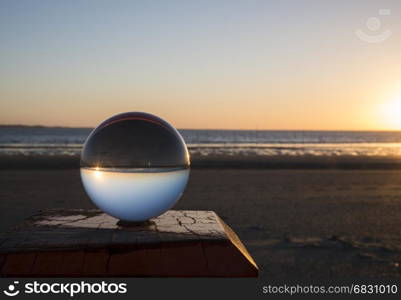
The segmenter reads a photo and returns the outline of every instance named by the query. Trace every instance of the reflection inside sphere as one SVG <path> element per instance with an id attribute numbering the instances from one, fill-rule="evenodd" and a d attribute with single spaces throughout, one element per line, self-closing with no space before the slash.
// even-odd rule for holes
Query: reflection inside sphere
<path id="1" fill-rule="evenodd" d="M 125 221 L 144 221 L 161 214 L 172 207 L 178 200 L 182 194 L 188 181 L 190 160 L 185 143 L 178 131 L 167 122 L 151 114 L 135 112 L 130 112 L 117 115 L 108 119 L 102 123 L 91 133 L 86 142 L 81 157 L 81 176 L 84 188 L 95 205 L 108 214 Z"/>

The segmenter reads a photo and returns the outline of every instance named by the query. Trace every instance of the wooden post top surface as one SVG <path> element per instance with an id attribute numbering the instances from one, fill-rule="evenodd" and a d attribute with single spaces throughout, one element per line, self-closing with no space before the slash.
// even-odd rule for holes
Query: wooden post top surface
<path id="1" fill-rule="evenodd" d="M 222 240 L 227 239 L 227 234 L 222 226 L 218 216 L 213 211 L 177 211 L 171 210 L 158 217 L 144 223 L 130 226 L 119 225 L 119 220 L 97 210 L 86 210 L 78 209 L 58 210 L 53 209 L 42 211 L 26 220 L 15 228 L 13 232 L 8 234 L 8 240 L 0 244 L 0 252 L 42 250 L 60 248 L 65 250 L 79 248 L 97 248 L 105 246 L 135 246 L 148 243 L 173 242 L 184 242 L 190 240 Z"/>
<path id="2" fill-rule="evenodd" d="M 144 223 L 128 224 L 122 224 L 116 219 L 98 210 L 66 209 L 52 209 L 43 211 L 27 219 L 12 231 L 5 234 L 0 240 L 0 262 L 1 272 L 3 276 L 23 275 L 28 272 L 31 276 L 47 275 L 64 276 L 174 276 L 201 276 L 254 277 L 258 275 L 258 270 L 256 264 L 244 246 L 234 232 L 212 211 L 205 211 L 171 210 L 158 217 Z M 42 269 L 38 264 L 38 257 L 45 254 L 49 256 L 64 256 L 73 253 L 83 253 L 82 271 L 75 273 L 60 270 L 52 274 L 48 272 L 44 274 L 37 271 Z M 108 264 L 102 272 L 85 272 L 85 264 L 92 253 L 104 252 L 108 259 L 103 263 Z M 34 254 L 32 265 L 30 270 L 17 271 L 11 267 L 9 262 L 14 256 Z M 117 259 L 125 255 L 127 267 L 122 267 L 119 263 L 125 264 Z M 185 264 L 192 263 L 192 268 L 185 267 L 180 271 L 181 262 Z M 169 261 L 175 261 L 178 263 L 166 267 Z M 164 266 L 162 271 L 159 266 Z"/>

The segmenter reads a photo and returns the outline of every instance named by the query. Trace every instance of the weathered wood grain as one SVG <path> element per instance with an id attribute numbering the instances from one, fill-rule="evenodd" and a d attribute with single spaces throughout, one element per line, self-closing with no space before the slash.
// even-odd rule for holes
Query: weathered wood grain
<path id="1" fill-rule="evenodd" d="M 110 276 L 159 277 L 258 277 L 258 267 L 234 232 L 212 211 L 168 211 L 162 215 L 145 223 L 135 224 L 122 224 L 116 219 L 97 210 L 70 210 L 46 210 L 26 220 L 12 231 L 0 238 L 0 267 L 2 276 L 52 276 L 67 277 L 76 276 L 105 277 Z"/>

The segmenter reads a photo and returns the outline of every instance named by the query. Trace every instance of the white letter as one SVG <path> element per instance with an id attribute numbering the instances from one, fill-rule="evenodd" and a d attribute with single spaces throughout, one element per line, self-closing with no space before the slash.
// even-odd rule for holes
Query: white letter
<path id="1" fill-rule="evenodd" d="M 25 293 L 33 293 L 33 289 L 32 285 L 34 284 L 30 283 L 26 283 L 25 286 Z"/>
<path id="2" fill-rule="evenodd" d="M 127 287 L 126 289 L 127 284 L 125 283 L 120 283 L 119 286 L 119 293 L 123 293 L 123 294 L 127 292 Z"/>

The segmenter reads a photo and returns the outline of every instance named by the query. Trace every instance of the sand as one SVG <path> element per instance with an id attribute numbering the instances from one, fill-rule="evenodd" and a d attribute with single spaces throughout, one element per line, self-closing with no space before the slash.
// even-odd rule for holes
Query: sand
<path id="1" fill-rule="evenodd" d="M 209 155 L 205 156 L 195 155 L 191 155 L 191 168 L 196 169 L 301 169 L 336 169 L 359 170 L 372 170 L 376 169 L 383 170 L 401 170 L 401 161 L 400 157 L 394 156 L 348 156 L 344 155 L 332 156 L 325 156 L 303 155 L 298 156 L 288 155 L 259 156 L 257 155 Z M 57 170 L 66 169 L 75 169 L 79 168 L 81 158 L 77 155 L 8 155 L 0 154 L 0 170 L 18 170 L 37 169 L 48 170 L 53 169 Z"/>
<path id="2" fill-rule="evenodd" d="M 272 169 L 222 169 L 192 169 L 189 185 L 183 197 L 175 209 L 214 210 L 236 231 L 254 257 L 261 269 L 261 277 L 263 281 L 285 281 L 337 279 L 401 278 L 401 170 L 342 170 L 322 169 L 310 170 Z M 89 208 L 93 207 L 82 187 L 78 170 L 71 169 L 57 170 L 53 168 L 46 170 L 0 170 L 0 208 L 2 212 L 0 220 L 0 231 L 9 230 L 14 225 L 43 208 Z"/>

